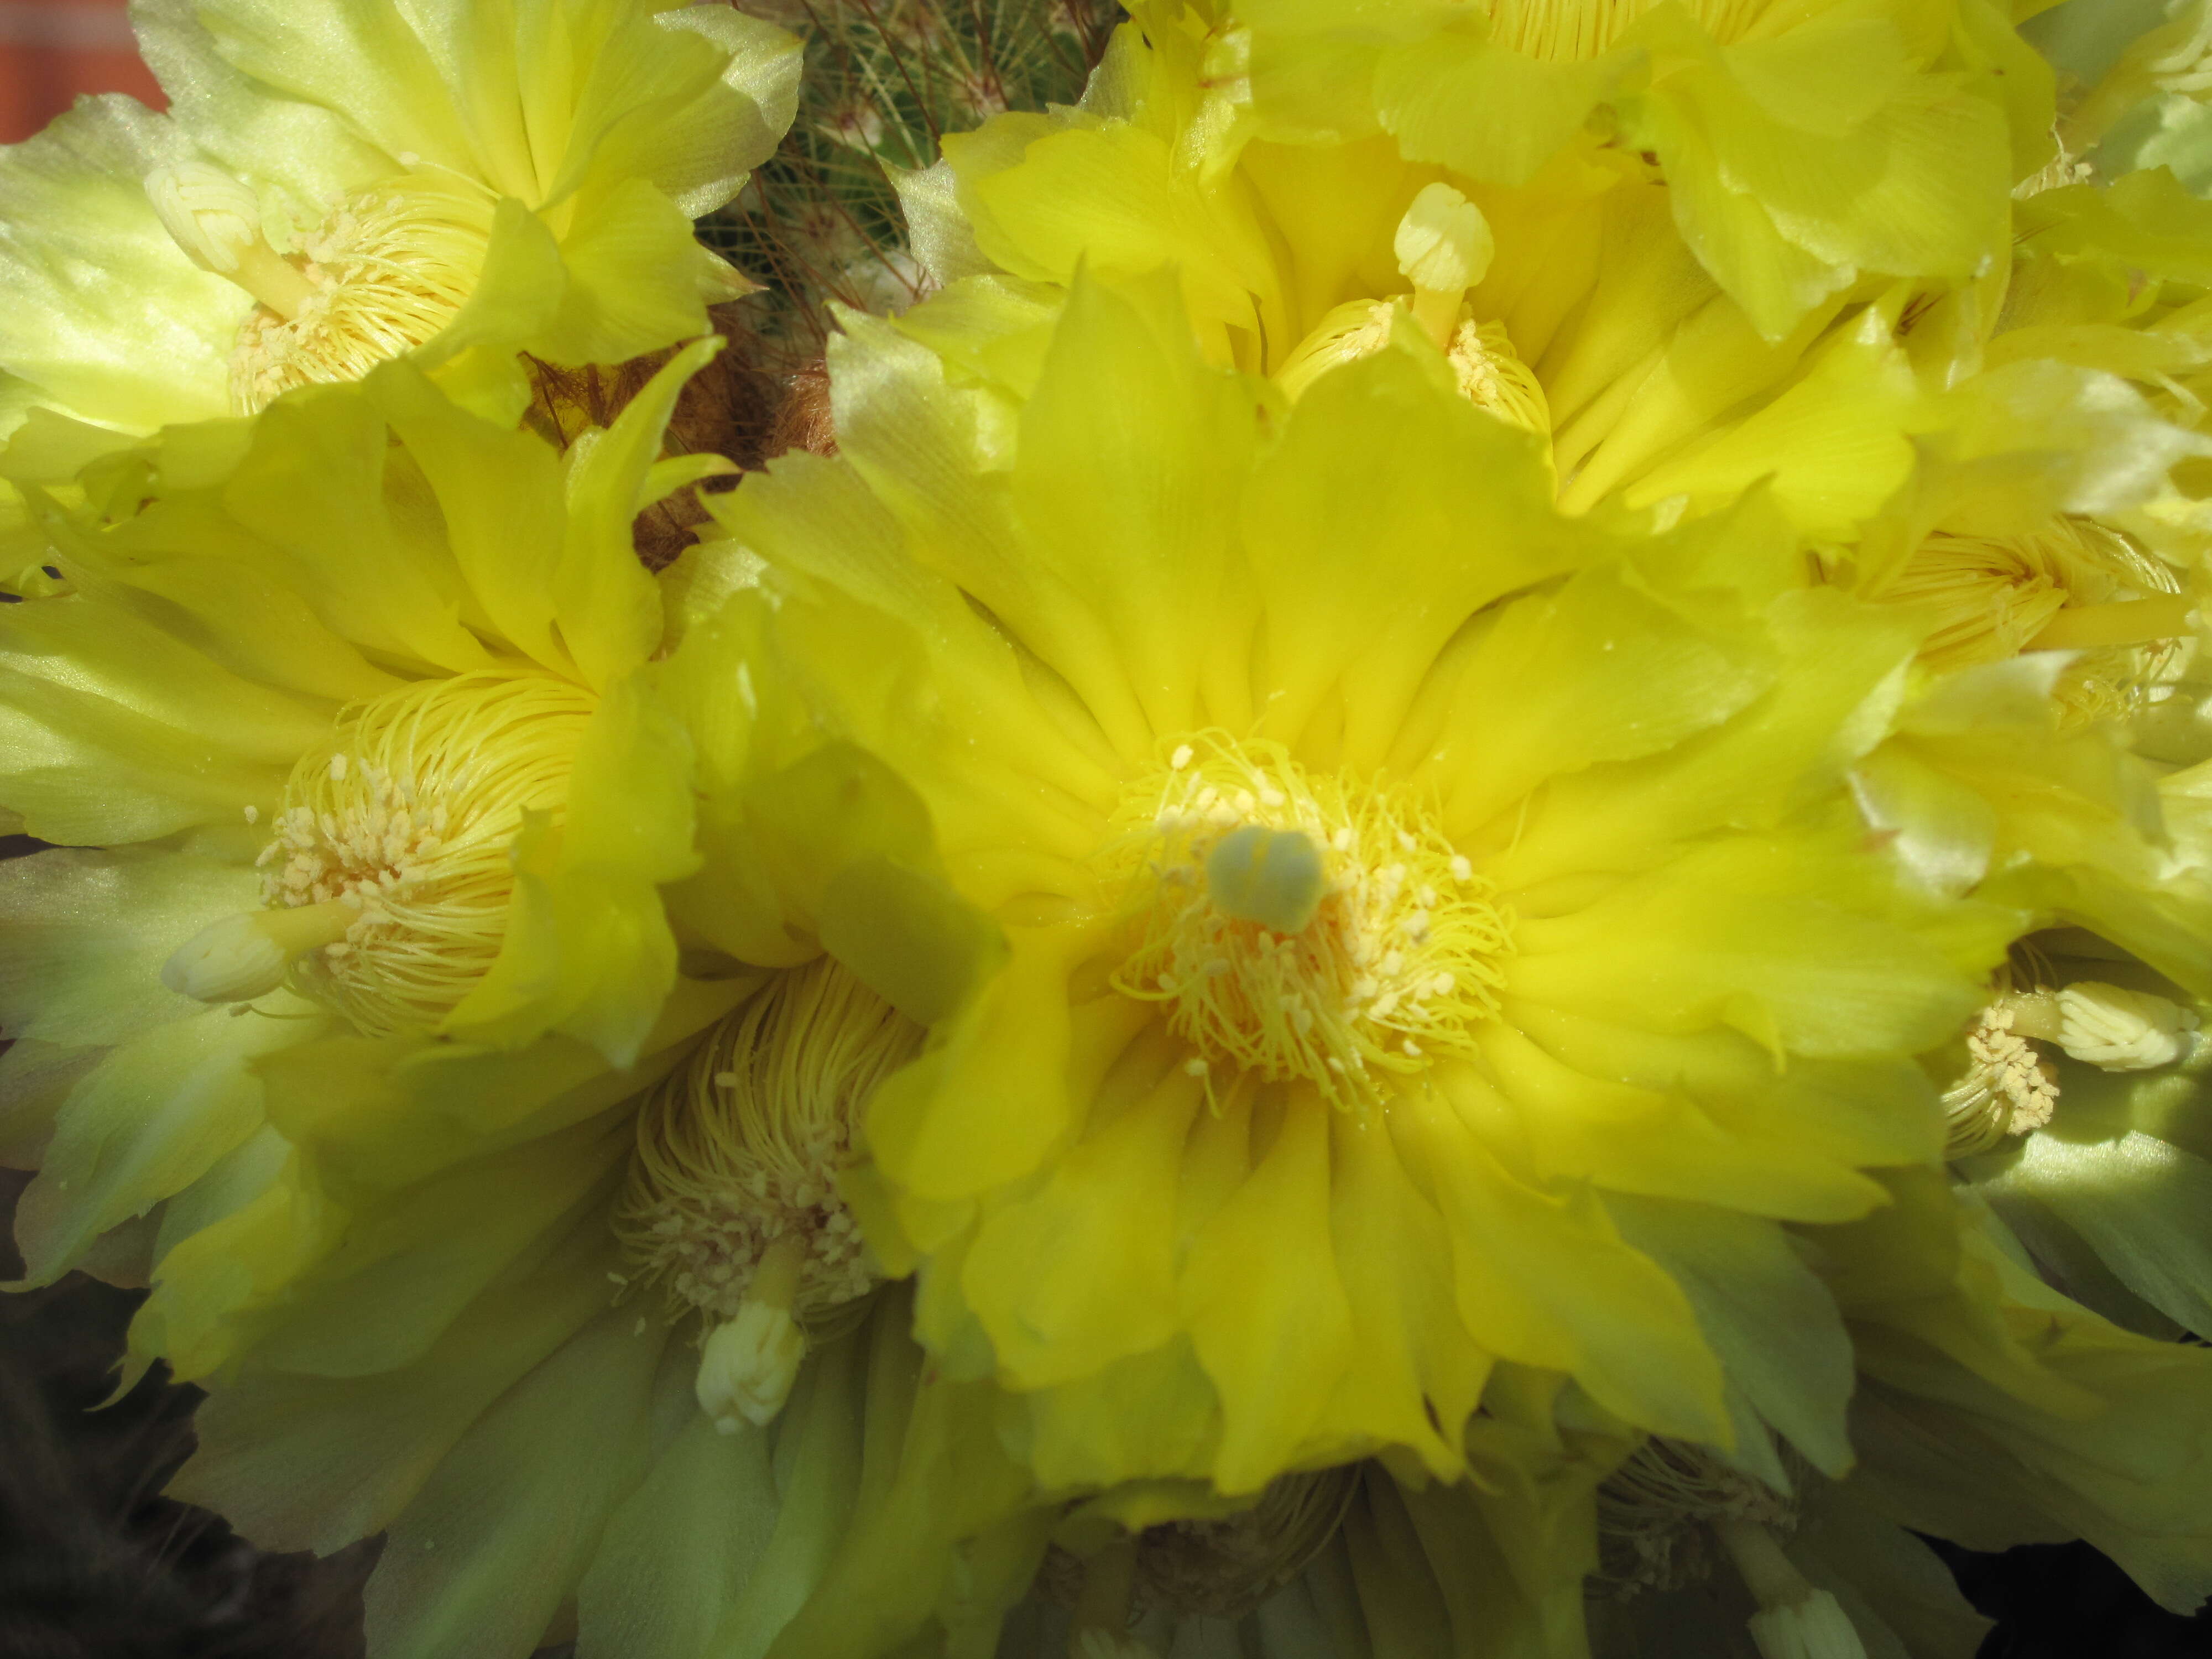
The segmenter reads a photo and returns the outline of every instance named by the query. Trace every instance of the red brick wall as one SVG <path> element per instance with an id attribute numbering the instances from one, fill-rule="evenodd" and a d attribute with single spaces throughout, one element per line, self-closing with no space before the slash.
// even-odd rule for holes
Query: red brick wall
<path id="1" fill-rule="evenodd" d="M 136 52 L 122 0 L 0 0 L 0 142 L 15 143 L 38 130 L 84 93 L 125 91 L 159 108 L 164 100 Z"/>

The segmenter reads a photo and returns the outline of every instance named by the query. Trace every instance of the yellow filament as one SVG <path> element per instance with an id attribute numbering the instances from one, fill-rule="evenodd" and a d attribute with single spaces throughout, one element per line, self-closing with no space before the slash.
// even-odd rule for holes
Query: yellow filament
<path id="1" fill-rule="evenodd" d="M 489 246 L 492 204 L 482 193 L 444 176 L 417 173 L 380 186 L 343 203 L 301 241 L 301 252 L 288 260 L 259 243 L 244 252 L 238 270 L 224 272 L 263 302 L 240 327 L 230 365 L 232 400 L 240 413 L 253 413 L 284 392 L 304 384 L 356 380 L 377 364 L 423 344 L 446 326 L 475 289 Z"/>

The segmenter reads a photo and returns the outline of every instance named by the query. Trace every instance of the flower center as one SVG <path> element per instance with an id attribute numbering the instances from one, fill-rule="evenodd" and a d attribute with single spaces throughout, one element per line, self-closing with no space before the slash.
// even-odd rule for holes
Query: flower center
<path id="1" fill-rule="evenodd" d="M 1649 1440 L 1598 1488 L 1596 1502 L 1600 1566 L 1593 1580 L 1608 1594 L 1625 1600 L 1647 1589 L 1668 1592 L 1709 1578 L 1721 1559 L 1711 1528 L 1716 1522 L 1736 1520 L 1788 1534 L 1796 1527 L 1796 1508 L 1787 1498 L 1688 1443 L 1656 1437 Z"/>
<path id="2" fill-rule="evenodd" d="M 1942 1097 L 1947 1123 L 1946 1158 L 1957 1158 L 1990 1149 L 2008 1135 L 2024 1135 L 2051 1121 L 2060 1094 L 2056 1071 L 2015 1025 L 2021 1011 L 2011 1004 L 2021 1000 L 2006 996 L 1983 1011 L 1966 1035 L 1966 1069 Z"/>
<path id="3" fill-rule="evenodd" d="M 1444 836 L 1423 804 L 1403 791 L 1306 771 L 1277 744 L 1244 744 L 1207 732 L 1176 745 L 1164 775 L 1136 791 L 1121 815 L 1111 872 L 1128 891 L 1139 940 L 1112 981 L 1124 994 L 1164 1006 L 1171 1029 L 1197 1051 L 1188 1067 L 1217 1087 L 1217 1070 L 1277 1081 L 1304 1079 L 1340 1106 L 1376 1098 L 1385 1073 L 1413 1074 L 1439 1053 L 1473 1053 L 1472 1027 L 1492 1014 L 1512 929 L 1491 887 Z"/>
<path id="4" fill-rule="evenodd" d="M 1334 1537 L 1359 1487 L 1364 1465 L 1349 1463 L 1316 1472 L 1288 1474 L 1270 1483 L 1252 1507 L 1225 1516 L 1170 1521 L 1113 1541 L 1084 1561 L 1057 1545 L 1049 1548 L 1036 1574 L 1036 1592 L 1075 1615 L 1069 1650 L 1090 1659 L 1141 1659 L 1152 1651 L 1130 1634 L 1130 1626 L 1156 1609 L 1176 1618 L 1240 1619 L 1296 1578 Z"/>
<path id="5" fill-rule="evenodd" d="M 278 253 L 265 237 L 258 201 L 249 188 L 212 167 L 191 163 L 159 168 L 145 180 L 149 195 L 177 244 L 194 263 L 238 284 L 258 301 L 239 330 L 231 359 L 231 398 L 239 413 L 254 413 L 284 392 L 304 384 L 356 380 L 379 363 L 422 344 L 445 326 L 473 290 L 488 251 L 493 204 L 481 190 L 445 175 L 418 171 L 343 201 L 287 255 Z"/>
<path id="6" fill-rule="evenodd" d="M 1393 244 L 1401 272 L 1411 284 L 1411 292 L 1388 300 L 1349 301 L 1331 310 L 1276 371 L 1275 379 L 1294 401 L 1330 368 L 1374 355 L 1385 348 L 1402 316 L 1421 329 L 1446 356 L 1460 393 L 1476 406 L 1550 440 L 1552 422 L 1546 392 L 1533 370 L 1520 358 L 1502 321 L 1477 321 L 1465 296 L 1485 276 L 1495 254 L 1492 234 L 1480 210 L 1462 193 L 1444 184 L 1425 186 L 1401 219 Z"/>
<path id="7" fill-rule="evenodd" d="M 2059 1074 L 2036 1043 L 2052 1043 L 2073 1060 L 2112 1073 L 2153 1070 L 2173 1064 L 2195 1052 L 2200 1017 L 2166 997 L 2101 981 L 2083 980 L 2054 989 L 2003 990 L 1978 1017 L 1966 1034 L 1966 1069 L 1942 1097 L 1948 1126 L 1946 1157 L 1956 1158 L 1989 1150 L 2008 1135 L 2023 1136 L 2050 1123 L 2060 1099 Z"/>
<path id="8" fill-rule="evenodd" d="M 2069 649 L 2081 653 L 2057 687 L 2058 700 L 2077 716 L 2123 712 L 2146 696 L 2178 663 L 2180 637 L 2188 632 L 2191 601 L 2173 572 L 2110 531 L 2081 520 L 2060 518 L 2036 535 L 2004 538 L 1933 532 L 1879 594 L 1886 601 L 1933 610 L 1938 622 L 1919 653 L 1926 665 L 1941 672 L 2001 660 L 2025 650 Z"/>
<path id="9" fill-rule="evenodd" d="M 1799 1512 L 1793 1500 L 1725 1464 L 1710 1452 L 1688 1443 L 1654 1437 L 1600 1486 L 1596 1498 L 1600 1567 L 1591 1583 L 1602 1593 L 1624 1600 L 1648 1589 L 1674 1590 L 1708 1580 L 1723 1564 L 1733 1568 L 1756 1608 L 1747 1622 L 1752 1644 L 1763 1659 L 1865 1659 L 1864 1646 L 1835 1596 L 1812 1585 L 1784 1553 L 1779 1540 L 1796 1530 Z M 1800 1479 L 1814 1476 L 1784 1447 L 1781 1453 Z"/>
<path id="10" fill-rule="evenodd" d="M 1322 1471 L 1286 1474 L 1268 1484 L 1255 1507 L 1222 1518 L 1175 1521 L 1146 1528 L 1137 1538 L 1136 1601 L 1142 1605 L 1164 1607 L 1180 1615 L 1238 1619 L 1295 1578 L 1333 1537 L 1358 1486 L 1359 1465 L 1348 1464 Z"/>
<path id="11" fill-rule="evenodd" d="M 161 975 L 169 988 L 208 1002 L 249 1003 L 285 984 L 345 1015 L 362 1034 L 379 1036 L 434 1027 L 475 986 L 501 950 L 514 878 L 512 848 L 528 813 L 562 823 L 573 755 L 596 704 L 589 692 L 552 677 L 483 673 L 420 682 L 368 701 L 343 715 L 331 741 L 296 763 L 270 841 L 258 857 L 266 908 L 218 921 L 173 953 Z"/>
<path id="12" fill-rule="evenodd" d="M 370 701 L 345 720 L 327 748 L 304 757 L 295 769 L 271 841 L 261 855 L 265 902 L 271 907 L 332 915 L 343 930 L 323 949 L 304 952 L 292 970 L 297 988 L 344 1012 L 362 1031 L 377 1036 L 434 1024 L 471 990 L 500 951 L 514 877 L 509 852 L 526 811 L 564 817 L 570 762 L 595 702 L 585 690 L 551 677 L 475 675 L 427 681 Z"/>
<path id="13" fill-rule="evenodd" d="M 677 1317 L 698 1310 L 711 1323 L 699 1387 L 703 1406 L 733 1427 L 732 1414 L 763 1423 L 781 1406 L 805 1346 L 801 1324 L 818 1325 L 872 1290 L 878 1280 L 836 1181 L 848 1158 L 857 1115 L 877 1085 L 918 1052 L 923 1033 L 836 963 L 824 958 L 783 974 L 721 1024 L 688 1063 L 651 1094 L 639 1114 L 635 1156 L 614 1218 L 615 1231 L 642 1276 L 661 1285 Z"/>

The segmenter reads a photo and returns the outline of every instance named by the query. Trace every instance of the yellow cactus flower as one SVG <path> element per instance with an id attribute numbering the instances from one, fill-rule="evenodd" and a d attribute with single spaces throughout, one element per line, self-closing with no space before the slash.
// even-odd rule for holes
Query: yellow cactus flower
<path id="1" fill-rule="evenodd" d="M 447 0 L 426 8 L 267 0 L 147 0 L 132 9 L 142 46 L 173 100 L 160 115 L 119 94 L 89 100 L 0 156 L 0 289 L 9 299 L 0 334 L 9 428 L 35 409 L 125 434 L 259 408 L 293 386 L 357 378 L 375 364 L 409 352 L 431 368 L 477 349 L 494 366 L 523 350 L 560 364 L 620 361 L 706 331 L 705 303 L 744 291 L 747 283 L 693 240 L 690 220 L 729 200 L 791 119 L 799 49 L 792 36 L 723 5 L 667 6 L 656 0 L 535 0 L 495 11 Z"/>
<path id="2" fill-rule="evenodd" d="M 705 341 L 680 354 L 610 429 L 563 466 L 549 446 L 462 411 L 407 363 L 289 401 L 253 425 L 185 428 L 122 461 L 79 512 L 45 511 L 53 549 L 41 583 L 0 606 L 0 795 L 31 834 L 61 846 L 0 870 L 15 962 L 0 1018 L 20 1044 L 1 1063 L 55 1127 L 18 1228 L 34 1283 L 63 1273 L 104 1232 L 169 1199 L 163 1249 L 257 1189 L 282 1147 L 265 1138 L 257 1065 L 327 1030 L 396 1040 L 415 1033 L 508 1047 L 556 1029 L 624 1066 L 647 1042 L 677 977 L 677 949 L 658 890 L 694 869 L 686 740 L 645 694 L 635 672 L 662 642 L 661 597 L 632 550 L 629 524 L 644 503 L 726 464 L 656 457 L 678 388 L 714 349 Z"/>
<path id="3" fill-rule="evenodd" d="M 1633 149 L 1585 131 L 1522 179 L 1412 160 L 1387 135 L 1291 143 L 1255 129 L 1240 82 L 1210 72 L 1206 46 L 1221 30 L 1200 9 L 1162 0 L 1123 29 L 1081 111 L 1000 117 L 976 133 L 948 137 L 940 168 L 905 180 L 906 211 L 939 280 L 994 275 L 1065 287 L 1079 266 L 1114 277 L 1175 268 L 1211 360 L 1271 376 L 1295 399 L 1322 374 L 1379 349 L 1400 317 L 1415 321 L 1446 357 L 1468 400 L 1547 441 L 1565 507 L 1711 511 L 1760 479 L 1806 532 L 1824 541 L 1847 538 L 1905 483 L 1914 464 L 1913 434 L 1934 420 L 1928 392 L 1896 336 L 1912 286 L 1869 274 L 1828 289 L 1775 337 L 1701 266 L 1674 224 L 1678 183 Z M 939 315 L 933 343 L 976 359 L 1029 318 L 970 299 L 968 316 Z M 986 370 L 1019 382 L 1022 358 L 1001 351 Z M 2002 174 L 1990 181 L 1996 213 L 2005 208 Z"/>
<path id="4" fill-rule="evenodd" d="M 66 1265 L 60 1245 L 125 1220 L 105 1246 L 153 1287 L 132 1326 L 130 1375 L 158 1361 L 208 1389 L 198 1449 L 174 1486 L 271 1547 L 329 1549 L 381 1531 L 393 1540 L 368 1590 L 370 1653 L 402 1656 L 536 1642 L 569 1604 L 592 1651 L 696 1659 L 714 1634 L 762 1652 L 827 1576 L 865 1576 L 868 1598 L 823 1593 L 836 1616 L 989 1629 L 1024 1589 L 1050 1511 L 989 1438 L 995 1395 L 925 1379 L 904 1290 L 885 1290 L 837 1188 L 865 1094 L 917 1048 L 922 1031 L 816 941 L 851 936 L 842 906 L 927 887 L 896 784 L 798 737 L 805 714 L 753 665 L 738 673 L 690 569 L 660 591 L 627 543 L 636 509 L 697 464 L 652 461 L 674 392 L 712 348 L 683 353 L 604 434 L 571 448 L 565 512 L 550 449 L 454 410 L 405 364 L 270 412 L 239 466 L 197 490 L 178 485 L 100 532 L 142 554 L 189 529 L 240 593 L 285 592 L 283 559 L 222 518 L 238 477 L 349 453 L 451 541 L 413 549 L 501 659 L 502 673 L 416 672 L 336 717 L 337 741 L 312 752 L 306 816 L 259 813 L 246 834 L 203 825 L 195 863 L 167 847 L 53 851 L 10 866 L 0 902 L 29 939 L 38 985 L 6 983 L 6 1017 L 36 1036 L 9 1060 L 9 1133 L 52 1127 L 46 1170 L 26 1194 L 21 1237 L 41 1278 Z M 274 901 L 181 953 L 194 988 L 243 995 L 259 959 L 236 936 L 293 947 L 294 921 L 358 891 L 381 931 L 301 951 L 281 990 L 197 1018 L 159 1003 L 157 951 L 265 879 Z M 71 1019 L 151 999 L 169 1046 L 87 1049 Z M 623 1006 L 559 1022 L 528 1013 L 586 965 Z M 714 837 L 747 836 L 752 857 L 687 881 L 696 805 Z M 486 1025 L 428 1006 L 471 975 L 506 990 Z M 665 981 L 660 889 L 687 933 L 684 971 Z M 64 566 L 64 605 L 123 565 L 84 557 Z M 219 857 L 276 824 L 266 878 Z M 359 780 L 386 817 L 365 823 L 319 792 Z M 350 740 L 399 697 L 390 750 Z M 705 933 L 737 933 L 767 970 L 718 951 Z M 483 848 L 511 849 L 507 891 L 492 883 Z M 333 901 L 313 890 L 337 868 L 363 878 Z M 444 696 L 479 712 L 465 727 L 434 716 Z M 504 817 L 466 794 L 509 781 Z M 331 504 L 300 480 L 286 502 L 295 513 Z M 340 856 L 393 860 L 374 883 Z M 872 972 L 887 953 L 860 938 L 855 952 Z M 178 434 L 153 456 L 176 473 Z"/>
<path id="5" fill-rule="evenodd" d="M 1459 398 L 1447 364 L 1419 329 L 1316 381 L 1296 404 L 1200 358 L 1170 278 L 1127 287 L 1078 282 L 1010 434 L 993 426 L 993 394 L 957 391 L 940 362 L 886 325 L 854 319 L 835 362 L 842 461 L 789 460 L 716 506 L 773 605 L 771 658 L 832 725 L 904 777 L 927 807 L 951 884 L 1004 933 L 1006 957 L 939 1015 L 931 1048 L 875 1092 L 848 1195 L 887 1270 L 926 1263 L 917 1329 L 953 1375 L 990 1376 L 1027 1402 L 1026 1459 L 1048 1489 L 1174 1476 L 1249 1495 L 1284 1471 L 1391 1447 L 1448 1480 L 1465 1472 L 1464 1429 L 1498 1364 L 1555 1371 L 1631 1427 L 1726 1443 L 1725 1382 L 1683 1285 L 1628 1237 L 1628 1196 L 1698 1237 L 1739 1219 L 1753 1241 L 1717 1270 L 1755 1305 L 1787 1255 L 1776 1220 L 1845 1218 L 1882 1200 L 1863 1168 L 1932 1159 L 1941 1143 L 1933 1091 L 1907 1058 L 1967 1016 L 2020 915 L 1969 899 L 1918 899 L 1850 805 L 1843 771 L 1882 737 L 1887 694 L 1921 640 L 1902 613 L 1798 586 L 1796 543 L 1754 507 L 1659 538 L 1623 538 L 1558 514 L 1532 444 Z M 1824 1360 L 1776 1381 L 1765 1405 L 1835 1462 L 1842 1398 Z M 878 935 L 927 933 L 879 913 Z"/>
<path id="6" fill-rule="evenodd" d="M 1411 161 L 1438 163 L 1483 180 L 1520 185 L 1593 126 L 1627 153 L 1644 153 L 1667 182 L 1672 218 L 1697 259 L 1770 340 L 1787 336 L 1810 310 L 1866 274 L 1958 283 L 2002 256 L 2006 186 L 2048 155 L 2051 72 L 2014 33 L 2008 9 L 1984 0 L 1918 3 L 1778 5 L 1764 0 L 1702 0 L 1684 8 L 1624 0 L 1490 0 L 1472 8 L 1405 0 L 1379 6 L 1233 0 L 1216 58 L 1243 70 L 1261 131 L 1271 137 L 1358 138 L 1381 130 Z"/>
<path id="7" fill-rule="evenodd" d="M 327 1551 L 381 1532 L 388 1540 L 366 1592 L 369 1654 L 403 1659 L 457 1650 L 530 1651 L 569 1607 L 582 1650 L 629 1659 L 699 1659 L 708 1651 L 877 1653 L 865 1638 L 822 1646 L 806 1631 L 827 1618 L 860 1630 L 908 1616 L 988 1630 L 1023 1589 L 1052 1514 L 992 1440 L 990 1392 L 932 1379 L 910 1336 L 910 1291 L 876 1286 L 834 1188 L 857 1096 L 919 1037 L 833 962 L 680 982 L 636 1069 L 617 1073 L 580 1042 L 551 1036 L 519 1052 L 345 1034 L 294 1045 L 263 1068 L 272 1124 L 291 1152 L 263 1194 L 172 1248 L 131 1332 L 137 1362 L 160 1356 L 205 1386 L 198 1447 L 171 1491 L 218 1510 L 265 1547 Z M 745 1327 L 750 1310 L 804 1322 L 800 1354 L 734 1378 L 723 1334 Z M 797 1298 L 768 1286 L 780 1242 L 805 1243 Z M 860 1572 L 871 1595 L 842 1593 Z"/>

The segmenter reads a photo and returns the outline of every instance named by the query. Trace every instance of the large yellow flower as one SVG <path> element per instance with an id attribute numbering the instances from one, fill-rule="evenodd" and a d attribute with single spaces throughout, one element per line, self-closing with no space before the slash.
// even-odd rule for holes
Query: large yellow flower
<path id="1" fill-rule="evenodd" d="M 642 505 L 711 468 L 655 458 L 677 391 L 713 348 L 690 348 L 568 470 L 540 441 L 465 413 L 405 363 L 289 401 L 253 424 L 187 428 L 106 466 L 81 510 L 44 514 L 53 550 L 35 588 L 0 608 L 0 798 L 33 836 L 61 845 L 0 872 L 12 943 L 4 1010 L 10 1095 L 53 1131 L 17 1227 L 35 1283 L 65 1272 L 103 1232 L 171 1199 L 155 1253 L 260 1191 L 284 1150 L 264 1134 L 258 1063 L 327 1029 L 512 1046 L 556 1029 L 623 1066 L 649 1045 L 677 975 L 677 950 L 658 889 L 694 869 L 686 739 L 642 695 L 635 673 L 662 641 L 661 598 L 632 550 L 629 524 Z"/>
<path id="2" fill-rule="evenodd" d="M 1685 185 L 1678 173 L 1599 129 L 1564 133 L 1557 150 L 1510 179 L 1455 154 L 1443 158 L 1370 131 L 1309 141 L 1256 122 L 1243 82 L 1209 72 L 1208 45 L 1232 25 L 1200 8 L 1158 3 L 1122 30 L 1082 110 L 1002 117 L 976 133 L 948 138 L 942 167 L 905 182 L 918 246 L 943 278 L 991 272 L 1064 287 L 1079 265 L 1109 276 L 1176 269 L 1211 359 L 1273 376 L 1295 398 L 1330 367 L 1378 349 L 1398 314 L 1413 316 L 1445 353 L 1469 401 L 1549 438 L 1562 506 L 1573 512 L 1680 501 L 1691 511 L 1711 511 L 1762 478 L 1797 525 L 1821 541 L 1848 538 L 1910 476 L 1915 432 L 1941 419 L 1899 328 L 1973 268 L 1923 272 L 1909 259 L 1831 282 L 1778 328 L 1706 268 L 1677 228 Z M 1963 192 L 2001 229 L 2008 173 L 1954 153 L 1936 171 L 1942 191 Z M 979 302 L 965 329 L 1006 331 L 1015 321 Z"/>
<path id="3" fill-rule="evenodd" d="M 1686 1226 L 1740 1224 L 1741 1294 L 1786 1267 L 1778 1219 L 1841 1220 L 1884 1200 L 1863 1169 L 1933 1158 L 1940 1121 L 1909 1056 L 1962 1018 L 2020 916 L 1972 900 L 1916 897 L 1849 802 L 1843 771 L 1878 740 L 1920 630 L 1901 613 L 1799 587 L 1795 541 L 1753 506 L 1667 538 L 1611 535 L 1554 514 L 1534 440 L 1470 409 L 1419 332 L 1316 382 L 1291 410 L 1260 382 L 1201 363 L 1171 284 L 1079 283 L 1011 432 L 912 343 L 858 319 L 836 362 L 842 462 L 787 463 L 719 508 L 778 597 L 779 659 L 854 742 L 891 763 L 927 804 L 952 885 L 1004 929 L 1010 955 L 868 1109 L 866 1168 L 847 1186 L 887 1267 L 923 1267 L 918 1330 L 954 1375 L 989 1375 L 1030 1401 L 1024 1455 L 1048 1489 L 1176 1475 L 1249 1493 L 1285 1468 L 1391 1448 L 1449 1479 L 1465 1470 L 1462 1432 L 1500 1361 L 1553 1370 L 1628 1425 L 1705 1441 L 1729 1439 L 1723 1376 L 1680 1285 L 1624 1236 L 1614 1194 L 1652 1200 Z M 1831 1461 L 1844 1456 L 1832 1377 L 1788 1376 L 1763 1405 Z"/>
<path id="4" fill-rule="evenodd" d="M 2 429 L 38 408 L 125 434 L 262 406 L 292 386 L 357 377 L 378 362 L 411 350 L 434 365 L 481 347 L 492 366 L 520 349 L 562 363 L 620 361 L 706 331 L 704 304 L 745 290 L 744 280 L 693 240 L 690 220 L 729 200 L 789 124 L 799 65 L 796 40 L 730 7 L 626 0 L 522 0 L 515 4 L 342 5 L 314 0 L 145 0 L 133 9 L 143 46 L 173 100 L 164 115 L 118 94 L 88 101 L 0 158 L 0 246 Z"/>
<path id="5" fill-rule="evenodd" d="M 1701 264 L 1771 339 L 1784 336 L 1808 312 L 1866 273 L 1958 283 L 2002 255 L 2006 185 L 2048 157 L 2051 72 L 2013 32 L 2011 8 L 1983 1 L 1779 3 L 1777 0 L 1487 0 L 1470 7 L 1407 0 L 1374 4 L 1235 0 L 1217 67 L 1243 67 L 1263 131 L 1293 138 L 1388 132 L 1410 160 L 1442 163 L 1483 179 L 1518 185 L 1592 126 L 1627 152 L 1643 152 L 1668 184 L 1671 216 Z"/>
<path id="6" fill-rule="evenodd" d="M 460 1651 L 529 1652 L 569 1611 L 581 1651 L 611 1659 L 702 1659 L 713 1653 L 874 1653 L 925 1623 L 984 1642 L 1029 1582 L 1054 1514 L 997 1444 L 993 1391 L 935 1379 L 911 1340 L 911 1291 L 880 1285 L 835 1187 L 860 1100 L 921 1036 L 831 958 L 766 975 L 732 966 L 678 985 L 637 1067 L 618 1073 L 574 1039 L 547 1037 L 522 1050 L 342 1034 L 293 1044 L 258 1070 L 287 1165 L 258 1196 L 174 1244 L 131 1331 L 137 1361 L 161 1358 L 207 1389 L 197 1451 L 172 1490 L 219 1510 L 264 1547 L 329 1551 L 380 1532 L 387 1542 L 367 1592 L 369 1652 L 409 1659 Z"/>

